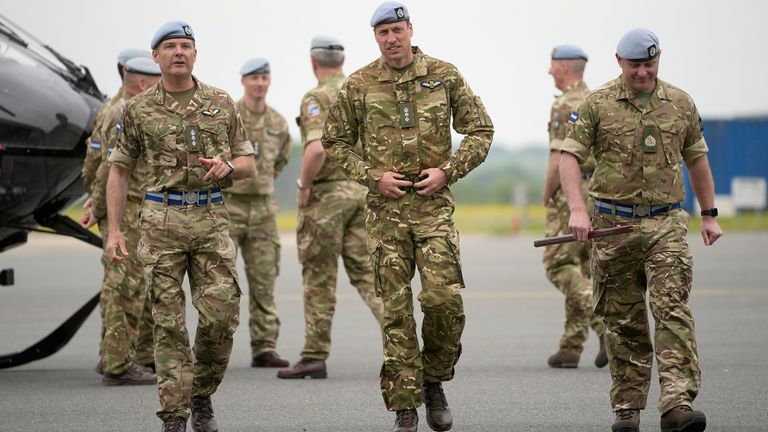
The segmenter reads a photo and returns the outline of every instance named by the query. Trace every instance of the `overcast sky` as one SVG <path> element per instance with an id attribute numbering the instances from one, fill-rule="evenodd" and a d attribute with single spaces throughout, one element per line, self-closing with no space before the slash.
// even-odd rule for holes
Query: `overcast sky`
<path id="1" fill-rule="evenodd" d="M 690 93 L 704 118 L 768 114 L 768 58 L 766 54 L 768 2 L 761 0 L 646 0 L 639 3 L 621 0 L 457 1 L 435 0 L 412 0 L 407 3 L 414 28 L 413 42 L 427 54 L 454 63 L 484 102 L 496 127 L 495 143 L 506 146 L 545 145 L 549 108 L 556 90 L 548 73 L 550 48 L 565 43 L 580 45 L 590 56 L 584 80 L 593 88 L 619 75 L 614 55 L 617 42 L 628 29 L 644 26 L 659 35 L 662 50 L 659 76 Z M 288 119 L 295 137 L 299 133 L 292 119 L 297 115 L 301 96 L 317 82 L 311 72 L 308 53 L 310 40 L 316 33 L 337 36 L 346 46 L 347 61 L 344 71 L 348 74 L 380 56 L 368 21 L 379 0 L 274 1 L 211 0 L 135 0 L 120 2 L 109 0 L 11 0 L 3 2 L 0 13 L 77 63 L 89 67 L 102 91 L 112 96 L 120 84 L 115 66 L 117 52 L 128 47 L 147 48 L 154 32 L 164 22 L 177 19 L 189 21 L 197 37 L 198 57 L 194 72 L 203 81 L 226 90 L 237 100 L 243 94 L 238 70 L 248 57 L 267 57 L 272 67 L 272 85 L 267 101 Z"/>

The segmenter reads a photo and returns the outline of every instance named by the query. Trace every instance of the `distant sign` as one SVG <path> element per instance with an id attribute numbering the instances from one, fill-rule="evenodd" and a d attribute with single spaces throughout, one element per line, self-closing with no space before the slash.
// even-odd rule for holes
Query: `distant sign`
<path id="1" fill-rule="evenodd" d="M 736 209 L 753 209 L 760 210 L 766 208 L 768 197 L 768 190 L 766 178 L 762 177 L 733 177 L 731 184 L 731 193 L 733 204 Z"/>

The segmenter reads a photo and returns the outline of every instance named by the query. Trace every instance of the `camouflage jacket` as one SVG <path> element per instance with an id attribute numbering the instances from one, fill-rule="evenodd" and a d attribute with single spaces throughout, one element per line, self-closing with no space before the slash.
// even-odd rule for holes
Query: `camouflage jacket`
<path id="1" fill-rule="evenodd" d="M 572 112 L 576 110 L 585 99 L 589 91 L 585 82 L 581 81 L 569 86 L 563 90 L 562 94 L 556 97 L 551 109 L 550 121 L 548 126 L 549 136 L 549 150 L 559 152 L 566 135 L 566 123 Z M 595 165 L 594 157 L 590 155 L 585 161 L 581 162 L 580 167 L 583 172 L 593 172 Z"/>
<path id="2" fill-rule="evenodd" d="M 311 142 L 322 138 L 325 121 L 331 107 L 335 104 L 339 90 L 344 82 L 345 76 L 341 73 L 333 72 L 320 79 L 317 86 L 305 94 L 301 102 L 300 115 L 297 119 L 301 132 L 302 144 L 304 148 Z M 315 178 L 315 181 L 346 180 L 348 176 L 330 158 L 326 158 L 320 170 Z"/>
<path id="3" fill-rule="evenodd" d="M 93 203 L 92 212 L 96 218 L 101 219 L 106 216 L 106 190 L 110 166 L 109 157 L 117 143 L 122 130 L 123 113 L 128 99 L 121 98 L 120 103 L 111 106 L 104 117 L 103 127 L 100 134 L 102 141 L 102 162 L 99 166 L 93 183 L 91 195 Z M 140 159 L 130 176 L 128 194 L 128 201 L 140 202 L 144 195 L 143 180 L 147 177 L 147 166 Z"/>
<path id="4" fill-rule="evenodd" d="M 228 177 L 212 182 L 202 181 L 208 169 L 198 161 L 199 157 L 229 160 L 235 157 L 253 154 L 253 148 L 248 140 L 239 114 L 231 97 L 224 91 L 205 84 L 193 77 L 197 88 L 186 109 L 180 108 L 179 103 L 164 90 L 161 81 L 135 97 L 126 104 L 122 130 L 116 147 L 110 157 L 110 162 L 132 170 L 139 157 L 148 165 L 148 172 L 144 182 L 147 192 L 159 192 L 169 189 L 188 191 L 198 191 L 218 187 L 230 187 L 233 181 Z"/>
<path id="5" fill-rule="evenodd" d="M 102 161 L 102 145 L 101 130 L 104 126 L 104 117 L 111 107 L 120 102 L 123 97 L 123 91 L 121 86 L 116 95 L 104 103 L 97 114 L 92 123 L 91 129 L 92 133 L 86 141 L 86 154 L 83 165 L 82 172 L 82 177 L 84 181 L 85 191 L 90 195 L 92 191 L 92 184 Z"/>
<path id="6" fill-rule="evenodd" d="M 460 73 L 453 65 L 425 55 L 414 46 L 414 62 L 402 71 L 397 71 L 387 65 L 382 57 L 350 75 L 340 90 L 336 104 L 332 107 L 327 119 L 322 140 L 327 153 L 354 180 L 376 191 L 376 184 L 386 170 L 409 176 L 417 176 L 422 169 L 438 167 L 445 170 L 450 185 L 478 166 L 487 156 L 494 132 L 492 122 L 479 98 L 475 96 Z M 457 151 L 452 154 L 450 126 L 452 117 L 454 130 L 465 135 Z M 355 152 L 353 148 L 359 137 L 362 144 L 362 154 Z"/>
<path id="7" fill-rule="evenodd" d="M 287 164 L 291 154 L 291 141 L 286 120 L 275 110 L 268 105 L 265 112 L 261 113 L 252 112 L 245 107 L 245 102 L 241 99 L 237 104 L 237 108 L 241 116 L 247 137 L 253 146 L 256 166 L 256 174 L 251 177 L 234 181 L 233 187 L 227 189 L 227 193 L 268 195 L 274 193 L 274 181 Z"/>
<path id="8" fill-rule="evenodd" d="M 597 165 L 590 183 L 590 193 L 593 197 L 631 204 L 654 205 L 678 202 L 684 199 L 684 189 L 681 164 L 683 160 L 689 161 L 699 157 L 708 151 L 702 132 L 701 120 L 693 101 L 687 93 L 661 80 L 657 80 L 657 87 L 644 105 L 625 84 L 622 75 L 588 95 L 586 100 L 569 119 L 567 137 L 562 146 L 562 150 L 573 154 L 580 160 L 585 160 L 591 152 L 596 159 Z"/>

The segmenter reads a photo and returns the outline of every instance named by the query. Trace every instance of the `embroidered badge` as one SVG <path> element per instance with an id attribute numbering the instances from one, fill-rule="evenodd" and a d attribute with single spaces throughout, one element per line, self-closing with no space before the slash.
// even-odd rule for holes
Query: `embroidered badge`
<path id="1" fill-rule="evenodd" d="M 437 80 L 433 80 L 429 80 L 421 83 L 422 86 L 426 88 L 433 89 L 441 85 L 443 81 Z"/>
<path id="2" fill-rule="evenodd" d="M 404 11 L 402 7 L 398 7 L 394 9 L 395 13 L 398 18 L 403 18 L 404 16 Z"/>
<path id="3" fill-rule="evenodd" d="M 648 48 L 648 53 L 651 58 L 655 57 L 658 52 L 658 49 L 656 45 L 654 44 Z"/>
<path id="4" fill-rule="evenodd" d="M 656 146 L 656 140 L 653 135 L 649 135 L 645 138 L 644 143 L 647 147 L 652 147 Z"/>
<path id="5" fill-rule="evenodd" d="M 190 27 L 185 25 L 186 26 L 182 26 L 182 28 L 185 34 L 189 36 L 193 35 L 191 30 Z"/>
<path id="6" fill-rule="evenodd" d="M 316 101 L 314 100 L 310 100 L 307 108 L 309 116 L 314 117 L 318 116 L 320 112 L 319 107 Z"/>
<path id="7" fill-rule="evenodd" d="M 569 124 L 570 123 L 576 123 L 579 117 L 579 113 L 575 111 L 574 112 L 573 111 L 568 119 Z"/>

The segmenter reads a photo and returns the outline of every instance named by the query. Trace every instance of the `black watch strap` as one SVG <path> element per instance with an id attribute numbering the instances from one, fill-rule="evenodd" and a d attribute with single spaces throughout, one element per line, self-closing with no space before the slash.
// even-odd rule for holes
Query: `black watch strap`
<path id="1" fill-rule="evenodd" d="M 718 216 L 718 212 L 717 208 L 710 208 L 712 209 L 701 210 L 700 215 L 703 216 L 707 216 L 716 217 Z"/>

